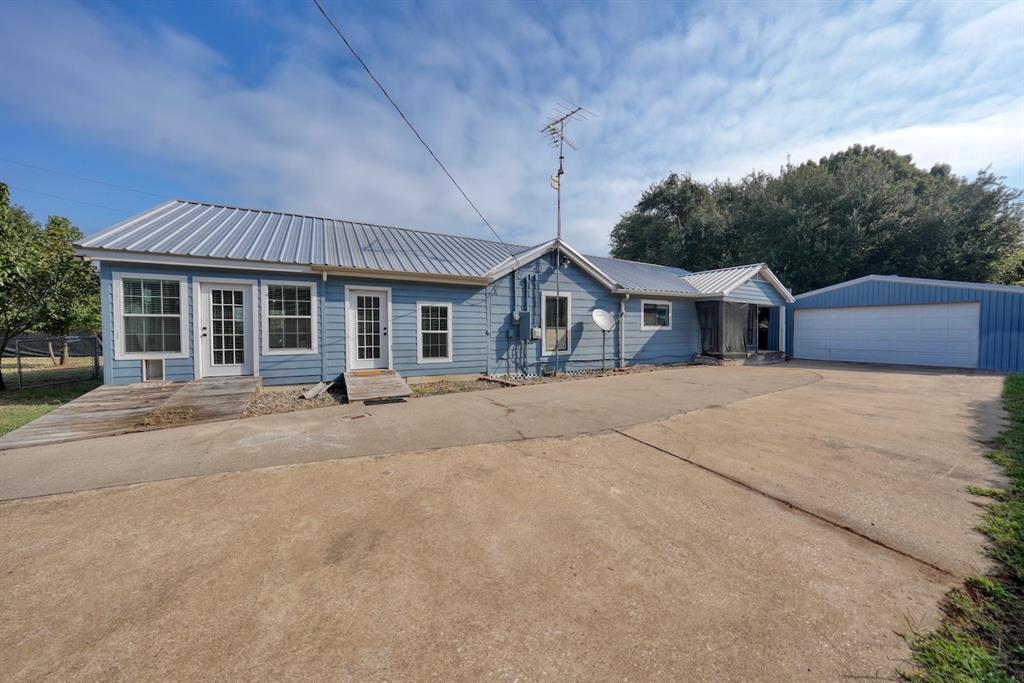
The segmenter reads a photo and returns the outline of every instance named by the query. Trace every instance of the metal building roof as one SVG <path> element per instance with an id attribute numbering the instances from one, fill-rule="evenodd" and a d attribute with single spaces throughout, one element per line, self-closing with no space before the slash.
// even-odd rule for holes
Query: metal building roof
<path id="1" fill-rule="evenodd" d="M 180 200 L 173 200 L 78 242 L 82 248 L 180 256 L 429 274 L 480 277 L 491 268 L 526 247 L 487 240 L 297 214 L 235 207 Z"/>
<path id="2" fill-rule="evenodd" d="M 171 200 L 77 243 L 86 255 L 107 259 L 109 252 L 132 254 L 213 259 L 294 266 L 368 270 L 388 273 L 484 280 L 556 245 L 556 240 L 531 247 L 488 240 L 283 212 L 244 208 L 182 200 Z M 693 273 L 683 269 L 612 258 L 583 256 L 562 241 L 562 247 L 612 290 L 684 296 L 723 296 L 763 270 L 766 278 L 782 291 L 786 291 L 764 263 Z"/>
<path id="3" fill-rule="evenodd" d="M 765 267 L 764 263 L 755 264 L 717 269 L 687 274 L 682 279 L 703 294 L 726 294 L 756 275 Z"/>
<path id="4" fill-rule="evenodd" d="M 682 278 L 690 273 L 684 269 L 605 257 L 586 256 L 588 260 L 625 290 L 659 293 L 700 294 L 698 290 Z"/>
<path id="5" fill-rule="evenodd" d="M 795 296 L 796 300 L 812 297 L 826 292 L 851 286 L 866 281 L 894 282 L 898 284 L 917 285 L 1001 292 L 1016 294 L 1024 294 L 1024 287 L 1012 285 L 995 284 L 908 277 L 893 275 L 883 275 L 871 274 L 803 293 Z"/>

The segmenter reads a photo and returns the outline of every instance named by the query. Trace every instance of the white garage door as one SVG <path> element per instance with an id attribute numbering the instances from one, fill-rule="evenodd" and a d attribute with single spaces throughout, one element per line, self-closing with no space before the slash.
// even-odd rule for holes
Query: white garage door
<path id="1" fill-rule="evenodd" d="M 805 359 L 976 368 L 978 362 L 980 303 L 906 305 L 796 310 L 794 326 L 794 358 Z"/>

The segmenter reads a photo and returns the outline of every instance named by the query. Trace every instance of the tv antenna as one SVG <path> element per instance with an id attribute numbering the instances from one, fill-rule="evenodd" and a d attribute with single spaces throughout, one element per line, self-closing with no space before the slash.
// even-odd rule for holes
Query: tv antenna
<path id="1" fill-rule="evenodd" d="M 594 113 L 566 99 L 562 98 L 555 106 L 556 115 L 540 131 L 558 151 L 558 170 L 551 178 L 551 186 L 557 192 L 556 215 L 555 266 L 554 271 L 556 305 L 554 310 L 555 324 L 555 335 L 553 352 L 554 358 L 554 374 L 558 375 L 560 351 L 564 340 L 565 351 L 571 353 L 568 329 L 571 315 L 567 298 L 564 303 L 560 291 L 560 273 L 562 266 L 561 242 L 562 232 L 561 205 L 561 178 L 564 174 L 564 153 L 566 145 L 574 151 L 579 149 L 565 134 L 566 125 L 574 120 L 588 120 L 597 116 Z M 546 331 L 541 344 L 547 345 Z"/>
<path id="2" fill-rule="evenodd" d="M 557 195 L 556 232 L 557 239 L 561 240 L 561 178 L 564 174 L 564 158 L 565 145 L 576 152 L 578 148 L 565 134 L 565 126 L 573 120 L 589 120 L 597 116 L 594 113 L 564 98 L 555 107 L 556 114 L 540 132 L 548 139 L 550 144 L 559 151 L 559 163 L 557 172 L 551 179 L 552 188 L 556 190 Z"/>

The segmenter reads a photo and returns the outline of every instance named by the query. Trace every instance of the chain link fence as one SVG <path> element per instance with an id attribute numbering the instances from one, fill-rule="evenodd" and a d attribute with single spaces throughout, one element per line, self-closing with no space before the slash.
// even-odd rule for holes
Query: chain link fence
<path id="1" fill-rule="evenodd" d="M 100 339 L 93 336 L 69 336 L 65 337 L 53 337 L 25 338 L 17 340 L 11 348 L 6 349 L 2 359 L 2 370 L 7 386 L 16 385 L 19 389 L 98 379 L 102 377 L 102 351 Z M 11 381 L 15 375 L 17 381 Z"/>

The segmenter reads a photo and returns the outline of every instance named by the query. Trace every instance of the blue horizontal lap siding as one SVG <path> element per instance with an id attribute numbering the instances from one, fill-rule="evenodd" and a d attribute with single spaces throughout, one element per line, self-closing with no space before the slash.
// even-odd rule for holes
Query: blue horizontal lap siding
<path id="1" fill-rule="evenodd" d="M 315 294 L 323 284 L 316 277 L 275 273 L 206 269 L 187 269 L 103 262 L 101 266 L 101 280 L 103 291 L 103 322 L 104 338 L 112 341 L 104 345 L 105 360 L 110 367 L 109 377 L 105 370 L 104 382 L 119 384 L 142 382 L 142 360 L 114 360 L 113 307 L 113 276 L 118 273 L 139 273 L 157 277 L 170 275 L 188 277 L 187 295 L 188 357 L 165 360 L 165 378 L 174 381 L 188 381 L 194 379 L 194 323 L 195 306 L 192 289 L 193 281 L 205 278 L 217 278 L 251 282 L 260 285 L 262 281 L 288 281 L 313 285 Z M 321 359 L 319 352 L 289 355 L 259 355 L 259 374 L 266 385 L 317 383 L 322 376 Z M 262 349 L 262 313 L 261 290 L 257 287 L 257 300 L 253 302 L 253 314 L 257 316 L 257 339 L 253 340 L 254 349 Z"/>
<path id="2" fill-rule="evenodd" d="M 785 304 L 785 300 L 773 286 L 767 282 L 755 280 L 750 280 L 738 286 L 727 296 L 726 301 L 754 304 L 765 306 L 780 306 Z"/>
<path id="3" fill-rule="evenodd" d="M 517 334 L 519 326 L 512 319 L 513 311 L 530 311 L 532 327 L 541 327 L 540 293 L 556 291 L 553 253 L 548 253 L 524 265 L 516 271 L 496 281 L 489 288 L 492 334 L 493 338 L 491 363 L 494 374 L 531 374 L 555 368 L 555 356 L 542 354 L 542 340 L 521 342 Z M 560 353 L 558 364 L 560 370 L 575 370 L 601 368 L 602 363 L 602 332 L 593 322 L 592 311 L 598 307 L 618 316 L 620 298 L 573 263 L 561 269 L 559 290 L 569 295 L 571 302 L 569 351 Z M 605 355 L 608 368 L 614 366 L 618 355 L 618 330 L 607 334 Z M 512 296 L 515 277 L 515 301 Z M 532 283 L 524 288 L 524 279 Z"/>
<path id="4" fill-rule="evenodd" d="M 798 300 L 787 308 L 787 352 L 792 354 L 793 346 L 795 309 L 826 308 L 980 302 L 979 369 L 1003 372 L 1024 372 L 1024 292 L 1019 293 L 934 285 L 926 285 L 893 281 L 867 281 Z"/>
<path id="5" fill-rule="evenodd" d="M 389 288 L 391 300 L 391 327 L 388 332 L 391 338 L 392 367 L 404 376 L 417 376 L 485 373 L 487 368 L 487 331 L 485 291 L 482 287 L 367 279 L 363 280 L 330 277 L 327 284 L 327 303 L 324 320 L 327 331 L 327 376 L 332 377 L 345 371 L 346 338 L 345 329 L 345 288 Z M 418 363 L 417 306 L 420 303 L 452 304 L 452 362 Z"/>
<path id="6" fill-rule="evenodd" d="M 642 330 L 642 307 L 643 297 L 636 296 L 626 301 L 625 330 L 625 361 L 627 365 L 636 364 L 664 364 L 688 361 L 701 350 L 699 328 L 695 304 L 693 300 L 671 300 L 671 327 L 667 329 L 653 330 Z M 670 300 L 652 298 L 647 300 L 669 301 Z"/>

